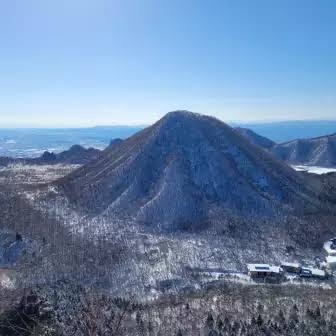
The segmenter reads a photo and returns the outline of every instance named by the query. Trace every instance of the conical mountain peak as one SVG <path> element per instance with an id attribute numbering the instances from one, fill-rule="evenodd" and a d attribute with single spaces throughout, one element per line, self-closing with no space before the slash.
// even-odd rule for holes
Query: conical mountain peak
<path id="1" fill-rule="evenodd" d="M 231 216 L 274 216 L 276 209 L 284 206 L 288 208 L 305 206 L 310 203 L 316 204 L 313 188 L 304 182 L 304 177 L 277 160 L 260 148 L 252 144 L 229 126 L 217 119 L 186 111 L 176 111 L 169 113 L 152 126 L 127 139 L 119 146 L 104 153 L 102 157 L 76 171 L 60 183 L 69 198 L 85 211 L 97 215 L 101 213 L 108 214 L 115 219 L 129 217 L 136 221 L 173 230 L 189 223 L 193 226 L 204 225 L 201 223 L 215 223 Z"/>

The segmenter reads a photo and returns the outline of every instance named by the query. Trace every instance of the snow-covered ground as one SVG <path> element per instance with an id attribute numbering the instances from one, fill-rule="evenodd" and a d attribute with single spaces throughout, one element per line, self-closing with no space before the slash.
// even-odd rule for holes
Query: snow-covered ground
<path id="1" fill-rule="evenodd" d="M 5 270 L 0 268 L 0 288 L 10 289 L 14 289 L 15 287 L 15 283 L 14 279 L 12 279 L 9 275 L 10 271 Z"/>
<path id="2" fill-rule="evenodd" d="M 80 165 L 63 164 L 53 165 L 33 165 L 13 164 L 5 167 L 0 167 L 0 183 L 4 183 L 23 184 L 32 184 L 47 183 L 62 177 L 70 173 L 74 170 L 80 167 Z"/>
<path id="3" fill-rule="evenodd" d="M 310 173 L 319 174 L 324 174 L 332 172 L 336 172 L 336 168 L 331 168 L 315 166 L 309 166 L 302 165 L 298 166 L 292 166 L 295 170 L 300 171 L 306 171 Z"/>

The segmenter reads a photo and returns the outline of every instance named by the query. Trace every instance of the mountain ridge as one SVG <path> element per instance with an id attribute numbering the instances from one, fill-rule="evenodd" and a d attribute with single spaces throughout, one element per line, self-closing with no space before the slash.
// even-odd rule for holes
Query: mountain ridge
<path id="1" fill-rule="evenodd" d="M 10 164 L 25 164 L 29 165 L 66 164 L 80 165 L 88 163 L 88 162 L 97 158 L 101 155 L 102 151 L 98 149 L 92 147 L 86 148 L 80 145 L 77 144 L 73 145 L 67 150 L 57 153 L 46 151 L 39 157 L 31 158 L 24 158 L 0 157 L 0 166 L 6 166 Z M 112 146 L 116 146 L 124 140 L 117 138 L 111 140 L 108 148 L 111 148 Z"/>
<path id="2" fill-rule="evenodd" d="M 239 127 L 235 127 L 235 129 L 238 133 L 242 135 L 248 139 L 253 143 L 263 148 L 268 149 L 272 148 L 272 147 L 277 144 L 273 141 L 269 139 L 258 134 L 252 130 L 248 128 Z"/>
<path id="3" fill-rule="evenodd" d="M 301 165 L 327 167 L 336 167 L 336 133 L 310 138 L 300 138 L 277 144 L 266 138 L 248 129 L 236 128 L 237 132 L 244 136 L 253 143 L 260 146 L 271 153 L 279 159 L 292 165 Z"/>

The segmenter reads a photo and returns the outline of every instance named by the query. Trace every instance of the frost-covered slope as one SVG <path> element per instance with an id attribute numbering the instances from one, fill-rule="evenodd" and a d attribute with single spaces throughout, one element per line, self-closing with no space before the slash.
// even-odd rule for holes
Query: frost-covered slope
<path id="1" fill-rule="evenodd" d="M 263 137 L 251 130 L 246 128 L 237 127 L 235 130 L 242 135 L 252 143 L 270 151 L 275 157 L 292 165 L 303 165 L 315 167 L 323 167 L 327 168 L 336 167 L 336 134 L 327 135 L 315 138 L 308 138 L 298 139 L 284 143 L 277 144 L 267 138 Z"/>
<path id="2" fill-rule="evenodd" d="M 235 130 L 240 134 L 246 138 L 251 142 L 254 144 L 266 149 L 269 149 L 273 147 L 273 146 L 277 144 L 271 140 L 256 133 L 250 129 L 241 127 L 236 127 Z"/>
<path id="3" fill-rule="evenodd" d="M 115 148 L 107 149 L 102 157 L 90 163 L 59 181 L 58 185 L 75 207 L 91 214 L 97 215 L 104 214 L 116 218 L 130 217 L 139 223 L 168 230 L 205 228 L 210 225 L 217 224 L 235 216 L 246 218 L 246 216 L 261 217 L 272 217 L 280 212 L 287 213 L 290 209 L 313 210 L 320 206 L 313 187 L 306 181 L 307 177 L 294 171 L 293 169 L 274 158 L 259 147 L 252 144 L 228 125 L 214 118 L 184 111 L 170 112 L 154 125 L 129 138 Z"/>
<path id="4" fill-rule="evenodd" d="M 285 143 L 276 145 L 271 149 L 272 154 L 278 158 L 287 162 L 294 165 L 304 165 L 326 167 L 336 167 L 336 133 L 331 135 L 309 139 L 299 139 Z"/>

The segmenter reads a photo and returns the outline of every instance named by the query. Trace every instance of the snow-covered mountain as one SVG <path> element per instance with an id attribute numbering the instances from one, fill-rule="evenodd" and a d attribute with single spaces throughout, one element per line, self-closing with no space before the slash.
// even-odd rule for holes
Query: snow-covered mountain
<path id="1" fill-rule="evenodd" d="M 305 165 L 327 167 L 336 167 L 336 133 L 334 134 L 308 139 L 299 139 L 273 146 L 270 150 L 276 157 L 289 163 L 295 165 Z"/>
<path id="2" fill-rule="evenodd" d="M 283 143 L 278 144 L 269 139 L 262 136 L 249 129 L 238 127 L 234 129 L 252 143 L 270 151 L 275 157 L 292 165 L 297 165 L 321 167 L 336 167 L 336 133 L 329 135 L 312 138 L 302 138 Z"/>
<path id="3" fill-rule="evenodd" d="M 160 294 L 170 284 L 176 284 L 181 288 L 199 286 L 193 275 L 193 269 L 209 268 L 244 271 L 247 262 L 257 262 L 278 264 L 285 259 L 313 262 L 314 258 L 320 255 L 323 242 L 334 235 L 335 203 L 335 181 L 333 176 L 317 176 L 296 171 L 244 137 L 231 127 L 214 118 L 184 111 L 176 111 L 168 114 L 152 126 L 119 143 L 104 150 L 99 157 L 66 176 L 51 183 L 49 179 L 42 183 L 7 183 L 24 174 L 20 170 L 14 179 L 0 180 L 0 227 L 11 234 L 11 242 L 20 247 L 18 255 L 7 249 L 3 254 L 18 257 L 13 261 L 21 267 L 17 273 L 17 283 L 24 287 L 41 282 L 49 284 L 66 279 L 80 285 L 87 284 L 103 288 L 114 295 L 125 295 L 130 293 L 142 298 L 150 298 Z M 15 237 L 17 232 L 22 238 L 22 242 Z"/>
<path id="4" fill-rule="evenodd" d="M 268 153 L 250 142 L 231 127 L 214 118 L 184 111 L 170 112 L 156 123 L 126 140 L 117 147 L 107 149 L 101 157 L 89 163 L 60 181 L 58 185 L 74 206 L 91 215 L 103 214 L 115 218 L 129 218 L 144 225 L 172 231 L 183 229 L 193 230 L 219 224 L 229 218 L 252 216 L 252 218 L 274 217 L 280 212 L 284 214 L 294 211 L 314 210 L 322 206 L 319 200 L 315 186 L 307 181 L 308 177 L 297 172 Z"/>

